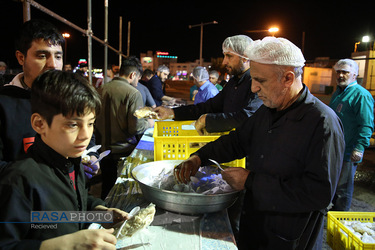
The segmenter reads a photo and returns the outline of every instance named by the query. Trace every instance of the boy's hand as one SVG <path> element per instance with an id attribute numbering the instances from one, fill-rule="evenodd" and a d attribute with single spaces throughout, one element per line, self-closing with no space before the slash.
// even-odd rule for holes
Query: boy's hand
<path id="1" fill-rule="evenodd" d="M 90 156 L 90 161 L 87 163 L 83 163 L 84 167 L 84 171 L 87 178 L 90 179 L 95 175 L 97 174 L 100 168 L 100 166 L 99 162 L 95 163 L 95 165 L 91 165 L 91 163 L 96 161 L 98 159 L 94 156 Z"/>
<path id="2" fill-rule="evenodd" d="M 100 211 L 112 211 L 113 215 L 113 223 L 103 223 L 102 226 L 106 228 L 110 228 L 114 225 L 122 221 L 130 219 L 129 214 L 122 210 L 117 208 L 108 208 L 102 205 L 99 205 L 95 207 L 95 210 Z"/>
<path id="3" fill-rule="evenodd" d="M 113 227 L 110 229 L 91 229 L 81 230 L 77 232 L 73 233 L 50 239 L 43 241 L 40 247 L 41 250 L 46 249 L 102 249 L 115 250 L 117 241 L 116 237 L 112 234 L 114 231 Z"/>

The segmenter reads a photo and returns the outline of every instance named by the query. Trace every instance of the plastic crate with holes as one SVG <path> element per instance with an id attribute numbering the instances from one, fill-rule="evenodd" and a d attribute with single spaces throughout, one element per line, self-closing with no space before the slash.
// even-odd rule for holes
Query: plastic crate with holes
<path id="1" fill-rule="evenodd" d="M 342 221 L 357 221 L 365 223 L 367 222 L 374 223 L 375 221 L 375 212 L 339 212 L 334 211 L 328 212 L 327 219 L 327 242 L 330 247 L 335 250 L 339 249 L 368 250 L 375 250 L 375 244 L 369 243 L 365 243 L 343 224 Z"/>
<path id="2" fill-rule="evenodd" d="M 195 152 L 201 147 L 207 143 L 217 139 L 224 134 L 228 134 L 228 132 L 224 133 L 218 133 L 202 136 L 200 136 L 194 127 L 193 122 L 195 121 L 159 121 L 155 122 L 153 135 L 154 139 L 154 161 L 165 160 L 186 160 L 191 154 Z M 233 167 L 241 167 L 245 168 L 245 158 L 226 163 L 222 163 L 222 165 Z"/>

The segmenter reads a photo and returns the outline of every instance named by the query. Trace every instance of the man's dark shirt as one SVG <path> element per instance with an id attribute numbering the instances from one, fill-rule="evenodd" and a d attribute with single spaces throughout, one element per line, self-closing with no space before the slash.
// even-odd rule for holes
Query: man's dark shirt
<path id="1" fill-rule="evenodd" d="M 162 105 L 162 97 L 164 96 L 162 83 L 159 77 L 155 74 L 147 83 L 147 86 L 156 104 L 156 106 L 158 106 Z"/>
<path id="2" fill-rule="evenodd" d="M 202 103 L 174 108 L 175 120 L 197 120 L 202 114 L 207 114 L 206 121 L 206 128 L 208 132 L 220 132 L 227 131 L 240 126 L 246 118 L 251 116 L 261 106 L 263 102 L 258 98 L 257 94 L 251 92 L 251 81 L 250 70 L 248 70 L 239 78 L 236 76 L 232 77 L 224 88 L 214 97 Z"/>
<path id="3" fill-rule="evenodd" d="M 222 136 L 217 140 L 206 145 L 196 152 L 202 160 L 202 165 L 211 164 L 208 159 L 213 159 L 219 162 L 228 162 L 248 156 L 247 167 L 250 171 L 245 184 L 246 193 L 244 201 L 244 212 L 240 223 L 248 228 L 239 230 L 257 232 L 253 239 L 262 239 L 270 240 L 268 233 L 272 231 L 276 235 L 283 237 L 290 232 L 293 237 L 302 232 L 296 229 L 303 227 L 308 219 L 310 213 L 325 209 L 330 203 L 335 192 L 340 174 L 345 146 L 342 123 L 333 111 L 310 93 L 305 85 L 304 91 L 295 103 L 285 111 L 278 112 L 263 105 L 258 110 L 254 115 L 246 120 L 240 128 L 226 136 Z M 273 223 L 264 224 L 266 220 Z"/>

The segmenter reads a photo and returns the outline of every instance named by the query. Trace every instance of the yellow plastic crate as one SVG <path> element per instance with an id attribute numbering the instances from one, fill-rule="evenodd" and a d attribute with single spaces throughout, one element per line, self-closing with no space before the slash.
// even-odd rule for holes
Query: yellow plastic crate
<path id="1" fill-rule="evenodd" d="M 186 160 L 191 154 L 195 152 L 205 143 L 213 141 L 220 137 L 220 135 L 226 134 L 228 133 L 216 133 L 215 135 L 205 136 L 200 136 L 192 124 L 195 121 L 159 121 L 155 122 L 153 135 L 154 139 L 154 161 L 165 160 Z M 234 167 L 241 167 L 245 168 L 245 158 L 227 163 L 223 163 L 222 165 Z"/>
<path id="2" fill-rule="evenodd" d="M 365 250 L 375 250 L 375 244 L 364 243 L 348 229 L 339 221 L 345 220 L 350 221 L 371 222 L 375 222 L 375 212 L 328 212 L 327 219 L 327 242 L 332 249 L 349 249 L 358 250 L 356 249 Z"/>

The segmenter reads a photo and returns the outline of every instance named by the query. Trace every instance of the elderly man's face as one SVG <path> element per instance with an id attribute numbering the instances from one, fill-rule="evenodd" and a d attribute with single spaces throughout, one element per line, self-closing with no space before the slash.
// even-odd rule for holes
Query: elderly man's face
<path id="1" fill-rule="evenodd" d="M 224 59 L 222 63 L 225 67 L 229 75 L 238 75 L 242 73 L 244 69 L 244 68 L 242 60 L 244 60 L 239 56 L 235 54 L 234 54 L 229 51 L 230 52 L 224 52 Z"/>
<path id="2" fill-rule="evenodd" d="M 162 72 L 157 72 L 158 77 L 160 78 L 162 82 L 165 82 L 167 80 L 169 73 L 169 72 L 164 71 Z"/>
<path id="3" fill-rule="evenodd" d="M 278 66 L 272 65 L 262 64 L 250 61 L 250 65 L 251 69 L 250 73 L 252 78 L 252 82 L 251 91 L 258 94 L 258 97 L 263 101 L 264 105 L 270 108 L 275 108 L 280 111 L 289 100 L 286 94 L 287 90 L 281 81 L 280 76 L 276 70 Z"/>
<path id="4" fill-rule="evenodd" d="M 345 65 L 339 68 L 341 69 L 336 71 L 336 76 L 337 84 L 342 87 L 345 87 L 356 80 L 356 74 L 353 73 L 350 67 L 351 66 Z"/>

